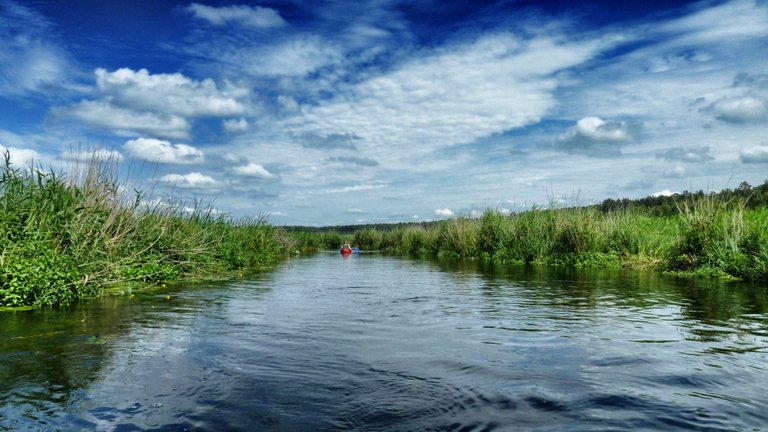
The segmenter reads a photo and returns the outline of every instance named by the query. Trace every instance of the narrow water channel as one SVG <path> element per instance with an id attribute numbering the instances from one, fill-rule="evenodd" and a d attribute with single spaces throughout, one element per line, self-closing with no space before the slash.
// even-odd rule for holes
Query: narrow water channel
<path id="1" fill-rule="evenodd" d="M 298 431 L 693 430 L 748 430 L 768 428 L 768 290 L 765 286 L 682 281 L 648 273 L 609 271 L 598 272 L 415 261 L 370 254 L 343 258 L 337 254 L 325 253 L 293 260 L 268 273 L 231 282 L 189 284 L 134 296 L 98 299 L 61 311 L 43 310 L 0 314 L 0 430 L 215 431 L 223 430 Z"/>

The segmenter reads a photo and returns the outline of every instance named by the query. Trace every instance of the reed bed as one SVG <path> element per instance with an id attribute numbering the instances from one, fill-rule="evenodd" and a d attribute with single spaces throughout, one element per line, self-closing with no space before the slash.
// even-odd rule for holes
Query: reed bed
<path id="1" fill-rule="evenodd" d="M 365 249 L 378 250 L 401 255 L 488 259 L 501 262 L 524 264 L 560 265 L 580 267 L 622 267 L 663 271 L 686 276 L 723 277 L 768 281 L 768 207 L 747 208 L 745 199 L 725 199 L 717 195 L 703 195 L 678 203 L 678 215 L 657 217 L 641 209 L 618 209 L 604 212 L 595 206 L 558 209 L 534 209 L 521 213 L 508 215 L 489 209 L 479 218 L 458 217 L 428 226 L 398 227 L 391 230 L 364 229 L 353 233 L 353 243 Z"/>
<path id="2" fill-rule="evenodd" d="M 190 210 L 178 203 L 158 203 L 146 205 L 140 192 L 127 193 L 117 180 L 115 164 L 95 157 L 89 162 L 76 167 L 67 175 L 35 168 L 19 169 L 12 166 L 6 153 L 0 182 L 0 306 L 53 306 L 96 295 L 111 284 L 128 281 L 158 283 L 190 276 L 199 276 L 237 269 L 249 269 L 274 262 L 294 250 L 295 241 L 261 217 L 233 220 L 214 214 L 211 208 L 197 204 Z"/>

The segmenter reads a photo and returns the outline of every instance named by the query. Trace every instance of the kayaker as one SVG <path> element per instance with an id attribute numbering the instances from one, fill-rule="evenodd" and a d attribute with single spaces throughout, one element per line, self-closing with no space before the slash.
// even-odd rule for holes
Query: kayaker
<path id="1" fill-rule="evenodd" d="M 342 247 L 342 249 L 351 249 L 351 248 L 348 242 L 345 241 Z"/>

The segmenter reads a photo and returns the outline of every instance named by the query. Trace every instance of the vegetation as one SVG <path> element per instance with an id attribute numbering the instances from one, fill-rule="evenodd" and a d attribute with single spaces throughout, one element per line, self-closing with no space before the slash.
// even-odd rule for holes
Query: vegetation
<path id="1" fill-rule="evenodd" d="M 98 294 L 109 285 L 126 281 L 155 283 L 234 270 L 252 269 L 275 262 L 298 249 L 312 250 L 336 248 L 351 234 L 353 243 L 365 249 L 408 255 L 483 258 L 499 262 L 594 267 L 627 267 L 655 269 L 685 275 L 727 277 L 768 281 L 768 182 L 755 188 L 743 182 L 737 189 L 717 193 L 687 192 L 670 197 L 650 197 L 639 200 L 607 200 L 598 205 L 560 209 L 538 209 L 511 215 L 488 209 L 480 218 L 460 217 L 439 222 L 312 229 L 304 227 L 277 229 L 260 217 L 231 220 L 198 203 L 190 210 L 177 203 L 146 205 L 139 191 L 127 195 L 117 181 L 113 163 L 95 161 L 84 166 L 76 166 L 67 176 L 34 168 L 22 170 L 12 167 L 6 152 L 0 184 L 0 307 L 45 306 L 62 304 Z"/>
<path id="2" fill-rule="evenodd" d="M 262 218 L 231 220 L 215 215 L 211 209 L 198 204 L 191 211 L 178 204 L 146 206 L 139 191 L 128 197 L 116 180 L 113 163 L 95 161 L 85 166 L 78 166 L 67 176 L 32 168 L 23 170 L 12 167 L 6 152 L 0 185 L 0 306 L 44 306 L 61 304 L 97 294 L 109 284 L 126 281 L 157 283 L 183 277 L 240 269 L 249 269 L 276 261 L 294 249 L 293 240 L 283 231 L 271 226 Z"/>
<path id="3" fill-rule="evenodd" d="M 727 190 L 717 193 L 687 192 L 669 197 L 651 197 L 639 200 L 606 201 L 599 205 L 558 209 L 539 209 L 508 215 L 489 209 L 479 218 L 461 217 L 429 224 L 401 224 L 384 228 L 364 226 L 353 232 L 353 243 L 365 249 L 405 255 L 483 258 L 501 262 L 526 264 L 563 265 L 581 267 L 624 267 L 662 270 L 680 275 L 726 277 L 754 280 L 768 280 L 768 182 L 756 189 L 743 182 L 736 191 Z M 674 207 L 674 213 L 668 210 L 670 202 Z M 330 236 L 329 232 L 323 231 L 322 236 Z"/>
<path id="4" fill-rule="evenodd" d="M 620 209 L 636 208 L 645 210 L 652 215 L 663 216 L 671 216 L 680 213 L 679 204 L 686 201 L 690 202 L 700 200 L 705 197 L 714 197 L 722 201 L 740 200 L 748 208 L 758 208 L 768 206 L 768 179 L 763 184 L 755 187 L 746 182 L 741 182 L 736 189 L 725 189 L 716 193 L 700 191 L 692 192 L 684 191 L 678 194 L 654 196 L 650 196 L 633 200 L 625 198 L 620 200 L 606 199 L 598 206 L 603 213 Z"/>

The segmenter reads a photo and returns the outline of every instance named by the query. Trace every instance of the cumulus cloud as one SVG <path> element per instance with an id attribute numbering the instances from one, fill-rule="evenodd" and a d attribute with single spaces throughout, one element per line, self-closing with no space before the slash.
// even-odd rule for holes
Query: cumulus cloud
<path id="1" fill-rule="evenodd" d="M 242 118 L 237 119 L 227 119 L 222 122 L 222 126 L 225 131 L 232 133 L 239 132 L 243 132 L 247 130 L 249 125 L 246 119 Z"/>
<path id="2" fill-rule="evenodd" d="M 136 158 L 153 162 L 172 164 L 193 164 L 202 162 L 204 158 L 203 152 L 191 146 L 184 144 L 173 144 L 167 141 L 151 138 L 137 138 L 126 142 L 123 147 L 130 155 Z"/>
<path id="3" fill-rule="evenodd" d="M 437 209 L 435 210 L 435 214 L 442 217 L 450 217 L 454 215 L 453 211 L 447 208 L 442 208 L 444 209 Z"/>
<path id="4" fill-rule="evenodd" d="M 719 100 L 710 107 L 711 110 L 719 120 L 735 123 L 756 122 L 768 119 L 768 106 L 765 101 L 754 97 L 741 97 L 737 98 L 728 98 Z"/>
<path id="5" fill-rule="evenodd" d="M 639 125 L 621 121 L 606 121 L 596 117 L 586 117 L 579 120 L 571 130 L 558 137 L 556 147 L 566 152 L 586 154 L 594 156 L 615 156 L 619 154 L 621 145 L 635 140 L 640 128 Z"/>
<path id="6" fill-rule="evenodd" d="M 100 149 L 75 151 L 69 151 L 63 152 L 59 157 L 64 160 L 83 162 L 98 161 L 121 162 L 124 156 L 119 151 L 102 148 L 98 148 Z"/>
<path id="7" fill-rule="evenodd" d="M 332 162 L 338 162 L 342 163 L 368 167 L 378 166 L 379 164 L 378 162 L 372 159 L 363 157 L 345 156 L 334 156 L 336 157 L 331 157 L 325 160 Z"/>
<path id="8" fill-rule="evenodd" d="M 229 25 L 238 25 L 244 27 L 249 27 L 259 29 L 268 29 L 281 27 L 287 24 L 285 20 L 281 17 L 278 11 L 270 8 L 258 6 L 235 5 L 220 7 L 213 7 L 204 5 L 197 3 L 193 3 L 185 9 L 196 18 L 218 27 Z"/>
<path id="9" fill-rule="evenodd" d="M 677 194 L 678 194 L 678 192 L 674 192 L 668 189 L 663 189 L 665 190 L 658 191 L 651 194 L 651 196 L 656 197 L 667 196 L 671 196 Z"/>
<path id="10" fill-rule="evenodd" d="M 710 155 L 710 146 L 702 146 L 700 147 L 691 147 L 687 148 L 683 147 L 678 147 L 670 149 L 662 153 L 658 153 L 656 157 L 669 161 L 677 161 L 697 163 L 705 163 L 714 160 L 714 157 Z"/>
<path id="11" fill-rule="evenodd" d="M 277 177 L 276 175 L 270 172 L 263 166 L 259 164 L 255 163 L 250 163 L 246 165 L 234 167 L 230 169 L 230 172 L 240 176 L 250 177 L 254 177 L 266 179 L 273 179 Z"/>
<path id="12" fill-rule="evenodd" d="M 743 72 L 736 75 L 731 87 L 723 93 L 726 93 L 709 106 L 706 110 L 710 112 L 719 120 L 732 123 L 756 123 L 768 120 L 768 74 L 752 74 Z"/>
<path id="13" fill-rule="evenodd" d="M 77 104 L 66 107 L 57 107 L 52 109 L 52 113 L 57 117 L 74 119 L 92 127 L 137 135 L 145 134 L 175 139 L 187 139 L 189 135 L 190 124 L 182 117 L 167 114 L 142 111 L 135 111 L 114 106 L 107 101 L 82 101 Z"/>
<path id="14" fill-rule="evenodd" d="M 40 155 L 36 150 L 12 147 L 6 147 L 0 144 L 0 155 L 8 154 L 10 163 L 15 167 L 28 167 L 33 165 L 36 161 L 40 159 Z"/>
<path id="15" fill-rule="evenodd" d="M 742 150 L 740 154 L 740 158 L 743 163 L 768 163 L 768 146 L 762 145 L 749 148 Z"/>
<path id="16" fill-rule="evenodd" d="M 169 139 L 190 139 L 191 119 L 201 117 L 220 117 L 244 114 L 248 109 L 249 90 L 225 83 L 221 88 L 211 79 L 194 80 L 181 74 L 152 74 L 145 69 L 135 70 L 122 68 L 112 72 L 98 67 L 95 71 L 98 98 L 94 100 L 85 100 L 73 105 L 57 107 L 51 110 L 56 117 L 74 119 L 92 127 L 109 130 L 119 134 L 159 137 Z M 229 124 L 235 127 L 242 127 L 242 122 Z M 165 152 L 160 158 L 167 156 Z"/>
<path id="17" fill-rule="evenodd" d="M 247 110 L 246 100 L 249 94 L 249 90 L 230 85 L 226 88 L 220 89 L 212 79 L 197 81 L 178 73 L 170 74 L 151 74 L 146 68 L 135 71 L 129 68 L 123 68 L 110 72 L 102 68 L 95 69 L 97 87 L 102 97 L 115 105 L 139 111 L 153 111 L 188 117 L 217 117 L 244 114 Z"/>
<path id="18" fill-rule="evenodd" d="M 192 172 L 187 174 L 168 174 L 161 177 L 160 181 L 164 183 L 171 184 L 178 187 L 185 188 L 201 188 L 217 184 L 216 182 L 212 177 L 196 172 Z"/>

